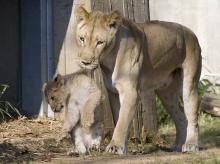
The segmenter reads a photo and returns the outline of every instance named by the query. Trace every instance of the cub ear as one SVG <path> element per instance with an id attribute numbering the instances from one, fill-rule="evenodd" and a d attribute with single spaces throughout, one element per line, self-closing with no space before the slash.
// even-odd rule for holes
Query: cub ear
<path id="1" fill-rule="evenodd" d="M 107 18 L 107 25 L 111 28 L 117 29 L 118 27 L 122 22 L 122 17 L 119 11 L 114 11 L 108 15 Z"/>
<path id="2" fill-rule="evenodd" d="M 89 14 L 85 8 L 81 6 L 77 8 L 75 12 L 76 20 L 77 23 L 82 22 L 80 21 L 87 20 L 89 18 Z"/>
<path id="3" fill-rule="evenodd" d="M 61 86 L 64 85 L 64 80 L 60 74 L 57 74 L 57 75 L 54 80 L 55 81 L 57 85 Z"/>
<path id="4" fill-rule="evenodd" d="M 59 74 L 58 73 L 54 79 L 55 82 L 57 82 L 61 80 L 61 75 Z"/>

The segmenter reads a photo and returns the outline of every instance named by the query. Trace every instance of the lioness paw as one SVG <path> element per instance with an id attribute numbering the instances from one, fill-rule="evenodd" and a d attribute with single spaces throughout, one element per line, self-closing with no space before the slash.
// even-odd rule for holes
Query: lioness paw
<path id="1" fill-rule="evenodd" d="M 124 146 L 119 146 L 113 143 L 115 142 L 111 141 L 110 143 L 106 148 L 106 152 L 107 152 L 120 155 L 126 154 L 127 152 Z"/>

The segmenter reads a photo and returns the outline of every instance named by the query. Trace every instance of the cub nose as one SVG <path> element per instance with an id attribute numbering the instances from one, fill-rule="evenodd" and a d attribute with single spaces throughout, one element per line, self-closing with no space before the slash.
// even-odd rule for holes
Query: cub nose
<path id="1" fill-rule="evenodd" d="M 86 65 L 84 66 L 91 64 L 93 62 L 89 61 L 84 61 L 86 60 L 82 61 L 81 60 L 81 64 Z"/>

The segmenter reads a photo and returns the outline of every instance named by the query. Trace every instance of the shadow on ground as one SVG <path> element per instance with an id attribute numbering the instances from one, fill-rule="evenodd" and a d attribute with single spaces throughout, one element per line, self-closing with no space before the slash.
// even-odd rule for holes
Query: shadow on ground
<path id="1" fill-rule="evenodd" d="M 32 153 L 28 151 L 28 148 L 24 147 L 23 148 L 19 148 L 15 146 L 10 143 L 1 143 L 0 146 L 0 161 L 3 163 L 10 163 L 14 162 L 18 163 L 25 162 L 33 161 L 34 160 L 39 159 L 38 155 Z"/>
<path id="2" fill-rule="evenodd" d="M 207 128 L 202 129 L 202 127 L 200 128 L 201 130 L 200 135 L 200 139 L 202 146 L 206 147 L 207 148 L 215 147 L 220 148 L 220 126 L 218 123 L 217 125 L 213 127 Z"/>

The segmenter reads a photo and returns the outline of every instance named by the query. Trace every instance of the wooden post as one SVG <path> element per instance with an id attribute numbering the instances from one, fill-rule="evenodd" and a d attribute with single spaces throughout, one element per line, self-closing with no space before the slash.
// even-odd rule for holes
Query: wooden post
<path id="1" fill-rule="evenodd" d="M 142 141 L 145 142 L 147 137 L 148 136 L 155 135 L 157 133 L 158 125 L 157 121 L 156 106 L 155 93 L 156 92 L 153 91 L 149 92 L 146 100 L 143 100 L 147 102 L 147 104 L 145 107 L 143 102 L 142 109 L 142 113 L 143 123 L 141 135 Z"/>
<path id="2" fill-rule="evenodd" d="M 141 134 L 143 124 L 142 111 L 142 105 L 140 100 L 139 100 L 136 107 L 137 109 L 137 110 L 134 117 L 133 122 L 133 136 L 130 136 L 135 138 L 137 139 L 140 139 L 142 137 Z"/>

